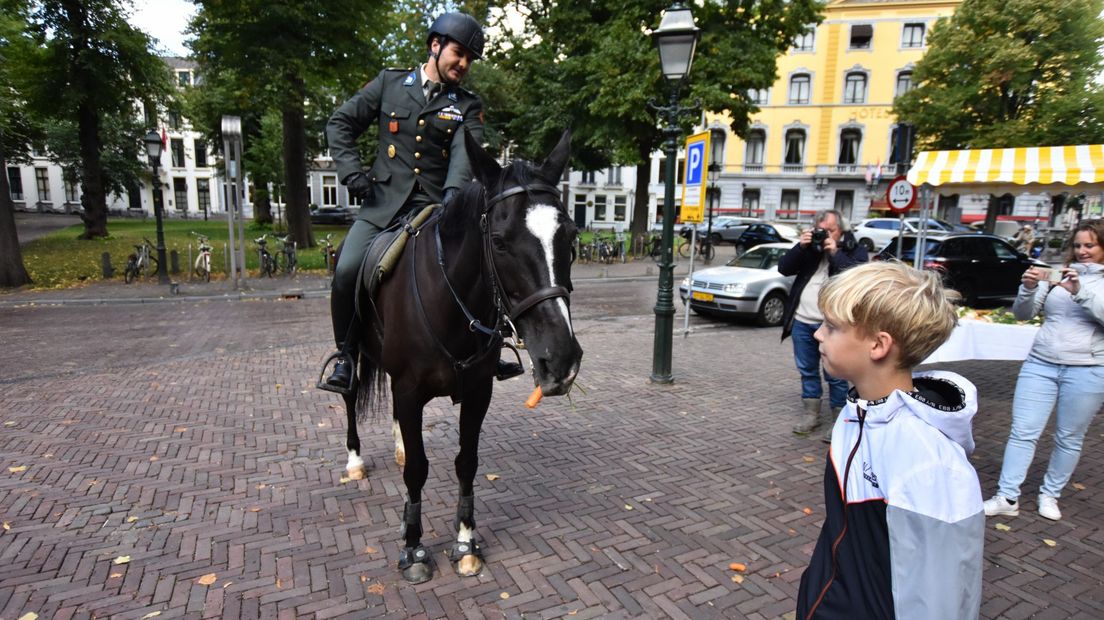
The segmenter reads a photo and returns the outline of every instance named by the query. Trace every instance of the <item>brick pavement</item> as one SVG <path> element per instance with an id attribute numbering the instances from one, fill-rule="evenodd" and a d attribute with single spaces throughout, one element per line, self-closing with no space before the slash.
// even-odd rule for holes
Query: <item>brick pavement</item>
<path id="1" fill-rule="evenodd" d="M 576 326 L 586 355 L 573 399 L 547 399 L 533 412 L 521 405 L 530 388 L 520 379 L 499 385 L 484 429 L 476 508 L 488 564 L 479 578 L 458 579 L 445 561 L 455 503 L 456 409 L 439 399 L 427 408 L 425 437 L 431 468 L 424 499 L 425 542 L 438 558 L 438 573 L 430 583 L 409 587 L 394 570 L 404 486 L 391 455 L 389 423 L 361 425 L 369 479 L 342 483 L 345 421 L 337 397 L 311 389 L 316 364 L 328 350 L 327 306 L 324 300 L 0 307 L 0 549 L 0 620 L 14 619 L 29 611 L 45 617 L 195 618 L 404 617 L 785 617 L 820 526 L 824 446 L 792 437 L 789 429 L 797 412 L 797 376 L 778 330 L 705 323 L 687 338 L 675 335 L 675 386 L 649 386 L 653 317 L 583 320 Z M 1062 501 L 1063 521 L 1051 524 L 1031 511 L 987 526 L 984 617 L 1104 617 L 1104 537 L 1099 520 L 1104 473 L 1100 424 L 1091 427 L 1074 483 Z M 976 382 L 981 394 L 975 461 L 987 494 L 996 485 L 1017 363 L 944 364 Z M 1045 439 L 1025 487 L 1028 508 L 1051 444 Z M 749 564 L 743 583 L 735 583 L 727 566 L 732 560 Z"/>

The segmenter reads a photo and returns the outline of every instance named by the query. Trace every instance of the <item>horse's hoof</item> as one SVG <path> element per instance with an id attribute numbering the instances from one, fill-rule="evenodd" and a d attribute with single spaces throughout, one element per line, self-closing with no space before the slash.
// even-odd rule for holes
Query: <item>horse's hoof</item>
<path id="1" fill-rule="evenodd" d="M 365 468 L 363 466 L 345 470 L 347 471 L 347 477 L 351 480 L 361 480 L 366 478 Z"/>
<path id="2" fill-rule="evenodd" d="M 405 450 L 400 448 L 396 448 L 395 453 L 395 461 L 398 467 L 404 467 L 406 463 L 405 454 Z"/>
<path id="3" fill-rule="evenodd" d="M 456 571 L 459 576 L 464 577 L 470 577 L 479 575 L 483 568 L 483 562 L 479 557 L 473 554 L 469 554 L 462 557 L 456 564 Z"/>
<path id="4" fill-rule="evenodd" d="M 433 575 L 433 569 L 429 562 L 415 563 L 402 571 L 403 578 L 409 583 L 414 584 L 419 584 L 429 581 Z"/>

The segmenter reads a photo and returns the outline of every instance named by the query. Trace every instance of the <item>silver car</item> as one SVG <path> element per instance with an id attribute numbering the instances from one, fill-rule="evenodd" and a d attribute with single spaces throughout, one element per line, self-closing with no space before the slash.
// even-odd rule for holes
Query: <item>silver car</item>
<path id="1" fill-rule="evenodd" d="M 697 271 L 693 275 L 693 286 L 691 290 L 689 278 L 684 278 L 679 289 L 681 300 L 685 303 L 690 295 L 690 309 L 701 316 L 754 318 L 760 326 L 776 326 L 781 324 L 787 297 L 794 281 L 795 276 L 784 276 L 779 273 L 777 267 L 782 256 L 793 247 L 793 243 L 768 243 L 757 246 L 735 258 L 726 265 Z"/>

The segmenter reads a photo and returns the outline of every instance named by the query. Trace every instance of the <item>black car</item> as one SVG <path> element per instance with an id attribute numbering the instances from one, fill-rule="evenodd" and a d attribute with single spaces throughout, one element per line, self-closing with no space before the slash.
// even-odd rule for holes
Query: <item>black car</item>
<path id="1" fill-rule="evenodd" d="M 330 224 L 343 225 L 352 223 L 356 218 L 356 211 L 345 207 L 338 206 L 336 207 L 323 207 L 311 210 L 310 215 L 311 224 Z"/>
<path id="2" fill-rule="evenodd" d="M 1001 300 L 1016 297 L 1023 273 L 1032 266 L 1049 267 L 1044 263 L 1034 260 L 1022 253 L 1016 251 L 1009 243 L 997 236 L 973 233 L 930 235 L 926 238 L 926 245 L 922 258 L 922 267 L 940 272 L 946 285 L 958 291 L 963 297 L 962 303 L 971 307 L 981 300 Z M 916 254 L 917 239 L 915 235 L 907 235 L 902 238 L 901 260 L 912 265 Z M 894 239 L 880 252 L 874 256 L 873 260 L 888 260 L 896 257 L 898 240 Z"/>
<path id="3" fill-rule="evenodd" d="M 733 243 L 737 248 L 737 253 L 744 251 L 765 243 L 781 243 L 785 242 L 794 243 L 800 238 L 800 232 L 794 227 L 784 224 L 751 223 L 745 226 L 733 227 L 714 232 L 713 243 Z"/>

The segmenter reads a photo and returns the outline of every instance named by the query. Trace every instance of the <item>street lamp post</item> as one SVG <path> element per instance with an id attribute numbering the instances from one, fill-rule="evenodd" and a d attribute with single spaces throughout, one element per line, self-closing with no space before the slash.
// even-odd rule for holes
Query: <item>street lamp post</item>
<path id="1" fill-rule="evenodd" d="M 656 306 L 654 310 L 656 317 L 654 340 L 652 382 L 667 384 L 673 381 L 671 369 L 673 323 L 675 310 L 673 302 L 673 232 L 675 208 L 674 199 L 678 140 L 681 134 L 678 121 L 681 116 L 693 110 L 679 105 L 679 91 L 690 70 L 700 30 L 696 27 L 691 11 L 677 0 L 663 15 L 659 27 L 652 34 L 659 52 L 662 72 L 670 88 L 669 102 L 667 106 L 652 105 L 666 123 L 663 132 L 665 137 L 664 148 L 666 159 L 662 249 Z"/>
<path id="2" fill-rule="evenodd" d="M 719 191 L 717 184 L 723 167 L 724 147 L 727 132 L 722 126 L 714 125 L 710 130 L 710 156 L 708 170 L 708 180 L 710 185 L 709 208 L 707 230 L 707 238 L 712 244 L 712 226 L 714 215 L 714 203 L 718 198 Z"/>
<path id="3" fill-rule="evenodd" d="M 152 193 L 156 223 L 158 270 L 158 283 L 163 284 L 171 284 L 167 271 L 166 249 L 164 240 L 163 223 L 163 198 L 159 200 L 161 189 L 158 172 L 163 146 L 162 137 L 154 130 L 150 130 L 145 136 L 144 141 L 152 171 Z"/>

